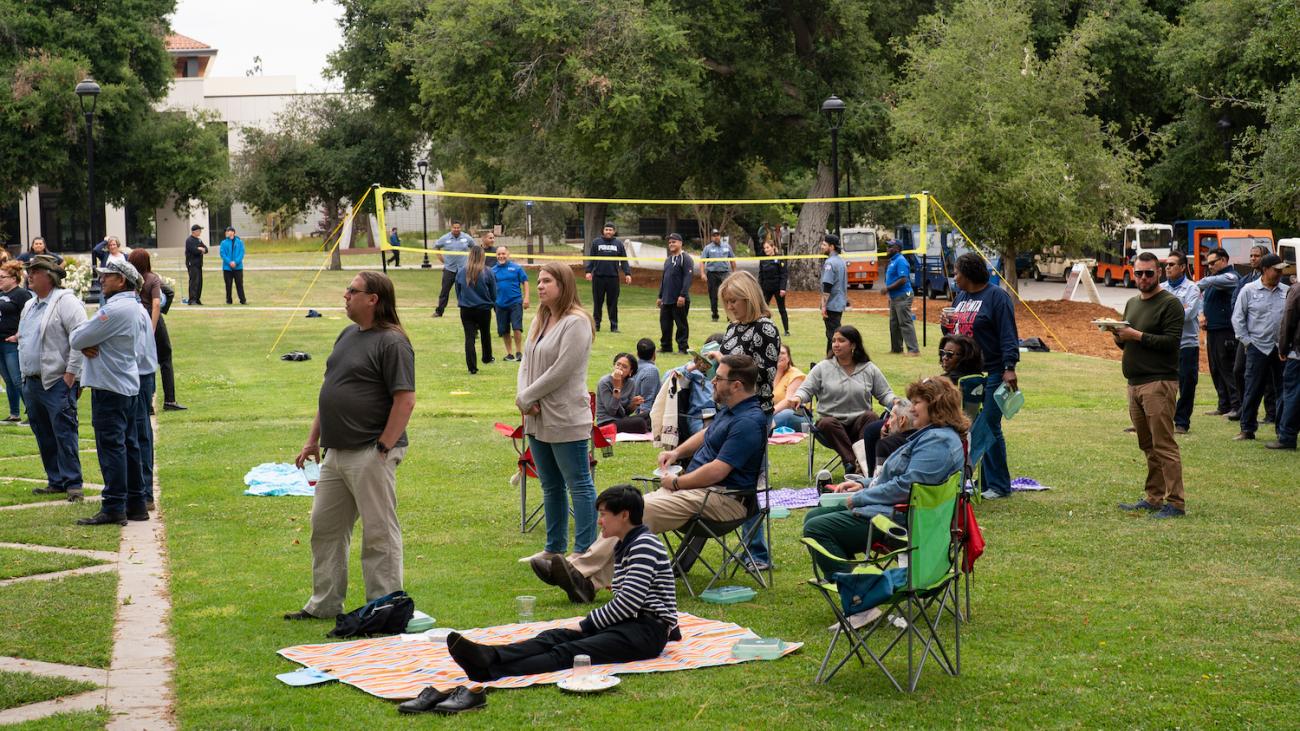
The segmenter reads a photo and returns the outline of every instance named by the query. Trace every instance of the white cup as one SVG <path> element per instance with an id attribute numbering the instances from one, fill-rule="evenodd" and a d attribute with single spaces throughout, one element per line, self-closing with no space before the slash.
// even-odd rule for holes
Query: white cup
<path id="1" fill-rule="evenodd" d="M 575 679 L 585 677 L 591 673 L 591 659 L 589 655 L 582 654 L 574 656 L 571 677 Z"/>

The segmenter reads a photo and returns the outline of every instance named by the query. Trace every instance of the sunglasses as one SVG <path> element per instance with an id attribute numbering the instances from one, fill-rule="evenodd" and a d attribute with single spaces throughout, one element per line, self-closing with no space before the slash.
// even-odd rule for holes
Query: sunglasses
<path id="1" fill-rule="evenodd" d="M 1157 276 L 1157 271 L 1153 270 L 1134 270 L 1134 277 L 1138 278 L 1155 277 Z"/>
<path id="2" fill-rule="evenodd" d="M 952 358 L 956 358 L 961 354 L 956 351 L 944 350 L 940 350 L 939 355 L 940 359 Z"/>
<path id="3" fill-rule="evenodd" d="M 370 292 L 363 290 L 357 289 L 353 287 L 349 286 L 345 290 L 348 295 L 353 296 L 360 294 L 369 294 Z"/>

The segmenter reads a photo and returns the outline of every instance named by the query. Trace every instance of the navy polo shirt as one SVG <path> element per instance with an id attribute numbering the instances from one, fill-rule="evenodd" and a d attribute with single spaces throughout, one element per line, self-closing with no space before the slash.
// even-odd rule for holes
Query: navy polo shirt
<path id="1" fill-rule="evenodd" d="M 703 445 L 694 454 L 687 471 L 691 472 L 716 459 L 724 462 L 732 467 L 732 471 L 717 484 L 722 487 L 739 490 L 755 490 L 762 468 L 768 418 L 761 409 L 759 399 L 756 394 L 731 407 L 719 406 L 717 414 L 707 428 Z"/>

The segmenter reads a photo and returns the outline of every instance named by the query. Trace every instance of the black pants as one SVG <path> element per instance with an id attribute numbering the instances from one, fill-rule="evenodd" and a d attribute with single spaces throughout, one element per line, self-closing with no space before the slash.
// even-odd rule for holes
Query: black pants
<path id="1" fill-rule="evenodd" d="M 188 278 L 188 303 L 192 305 L 201 304 L 201 297 L 203 286 L 203 276 L 202 261 L 201 259 L 196 262 L 187 262 L 186 266 Z"/>
<path id="2" fill-rule="evenodd" d="M 154 333 L 157 355 L 162 383 L 165 403 L 174 403 L 176 399 L 172 348 L 164 317 L 160 314 L 157 328 Z"/>
<path id="3" fill-rule="evenodd" d="M 1185 347 L 1180 349 L 1179 356 L 1179 387 L 1174 416 L 1174 425 L 1178 427 L 1189 428 L 1193 409 L 1196 390 L 1199 378 L 1199 347 Z"/>
<path id="4" fill-rule="evenodd" d="M 602 306 L 608 301 L 608 312 L 611 329 L 616 330 L 618 326 L 618 302 L 620 291 L 619 276 L 593 276 L 592 287 L 594 306 L 593 317 L 598 330 L 602 321 Z"/>
<path id="5" fill-rule="evenodd" d="M 593 665 L 630 662 L 655 658 L 661 654 L 668 640 L 668 634 L 664 625 L 652 619 L 639 619 L 615 624 L 589 635 L 578 630 L 562 629 L 547 630 L 532 639 L 496 647 L 497 661 L 490 666 L 490 672 L 495 678 L 546 673 L 572 668 L 574 655 L 584 654 L 589 656 Z"/>
<path id="6" fill-rule="evenodd" d="M 471 374 L 477 372 L 477 359 L 475 349 L 475 340 L 477 336 L 481 340 L 484 364 L 493 362 L 490 329 L 492 311 L 490 307 L 478 308 L 467 308 L 463 307 L 459 310 L 465 337 L 465 355 L 467 367 Z"/>
<path id="7" fill-rule="evenodd" d="M 835 330 L 841 326 L 842 312 L 828 310 L 824 319 L 826 338 L 826 352 L 830 352 L 831 341 Z"/>
<path id="8" fill-rule="evenodd" d="M 763 291 L 764 301 L 770 305 L 774 297 L 775 298 L 781 319 L 783 332 L 789 334 L 788 316 L 785 301 L 785 296 L 781 295 L 779 289 L 766 290 Z"/>
<path id="9" fill-rule="evenodd" d="M 706 271 L 706 275 L 707 287 L 710 301 L 711 315 L 714 321 L 719 320 L 718 301 L 718 291 L 723 281 L 728 274 L 725 272 L 720 272 Z"/>
<path id="10" fill-rule="evenodd" d="M 688 317 L 690 305 L 690 300 L 686 298 L 684 306 L 679 307 L 674 303 L 664 303 L 660 308 L 661 350 L 672 351 L 673 334 L 674 324 L 676 327 L 676 341 L 679 351 L 684 352 L 689 348 L 689 326 Z"/>
<path id="11" fill-rule="evenodd" d="M 873 412 L 867 411 L 846 423 L 832 416 L 823 416 L 818 419 L 816 428 L 821 441 L 833 449 L 845 464 L 847 473 L 852 471 L 846 467 L 851 465 L 860 470 L 861 465 L 855 465 L 856 457 L 852 448 L 853 443 L 863 438 L 866 427 L 878 419 Z"/>
<path id="12" fill-rule="evenodd" d="M 618 433 L 629 433 L 634 434 L 649 433 L 651 428 L 649 417 L 640 415 L 632 415 L 615 419 L 616 429 Z"/>
<path id="13" fill-rule="evenodd" d="M 1230 329 L 1207 330 L 1207 353 L 1212 380 L 1218 397 L 1218 411 L 1223 414 L 1240 410 L 1240 392 L 1237 388 L 1233 370 L 1237 348 L 1237 343 L 1234 332 Z"/>
<path id="14" fill-rule="evenodd" d="M 1247 352 L 1251 347 L 1238 345 L 1235 349 L 1233 371 L 1235 385 L 1239 401 L 1239 406 L 1244 407 L 1246 399 L 1246 390 Z M 1275 404 L 1278 394 L 1274 392 L 1272 381 L 1266 378 L 1263 385 L 1264 389 L 1262 396 L 1262 402 L 1264 406 L 1266 420 L 1276 423 L 1277 415 L 1275 408 Z"/>
<path id="15" fill-rule="evenodd" d="M 449 295 L 455 283 L 456 275 L 456 271 L 450 271 L 444 267 L 442 274 L 441 285 L 435 312 L 435 316 L 440 317 L 443 315 L 448 304 Z"/>
<path id="16" fill-rule="evenodd" d="M 1270 407 L 1276 415 L 1282 391 L 1282 380 L 1283 362 L 1278 358 L 1276 348 L 1265 355 L 1253 346 L 1246 346 L 1238 349 L 1246 352 L 1245 389 L 1243 393 L 1240 426 L 1241 432 L 1252 434 L 1258 429 L 1257 417 L 1260 404 L 1262 400 L 1267 412 Z M 1277 421 L 1275 417 L 1272 422 L 1276 425 Z"/>
<path id="17" fill-rule="evenodd" d="M 232 303 L 232 284 L 236 287 L 240 303 L 246 305 L 246 300 L 243 281 L 243 270 L 239 269 L 235 270 L 223 269 L 223 275 L 225 284 L 226 300 L 227 305 Z"/>
<path id="18" fill-rule="evenodd" d="M 400 266 L 400 250 L 392 250 L 390 254 L 385 254 L 386 261 L 390 263 L 395 266 Z"/>

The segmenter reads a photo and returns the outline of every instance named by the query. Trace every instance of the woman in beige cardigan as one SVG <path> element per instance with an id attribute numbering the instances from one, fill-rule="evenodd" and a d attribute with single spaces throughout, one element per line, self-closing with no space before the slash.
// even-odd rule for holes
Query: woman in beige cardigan
<path id="1" fill-rule="evenodd" d="M 540 305 L 525 342 L 517 382 L 516 405 L 524 416 L 524 428 L 542 487 L 546 530 L 545 549 L 528 560 L 540 579 L 551 584 L 562 583 L 552 577 L 565 569 L 564 553 L 567 547 L 568 503 L 571 498 L 575 520 L 574 552 L 581 555 L 597 539 L 596 496 L 587 450 L 593 422 L 587 386 L 587 372 L 594 334 L 593 320 L 581 306 L 571 268 L 553 261 L 542 265 L 536 286 Z"/>

